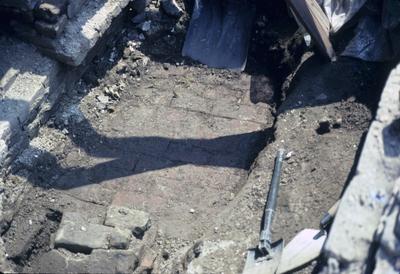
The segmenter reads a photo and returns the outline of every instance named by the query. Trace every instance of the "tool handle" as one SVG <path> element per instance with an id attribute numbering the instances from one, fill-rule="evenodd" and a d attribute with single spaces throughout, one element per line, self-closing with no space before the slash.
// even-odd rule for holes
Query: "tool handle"
<path id="1" fill-rule="evenodd" d="M 324 214 L 324 215 L 320 221 L 320 227 L 321 229 L 325 229 L 332 221 L 334 217 L 335 216 L 338 209 L 340 202 L 340 198 L 328 211 L 328 212 Z"/>
<path id="2" fill-rule="evenodd" d="M 279 188 L 280 178 L 281 173 L 282 165 L 285 155 L 285 151 L 281 148 L 276 155 L 274 169 L 271 181 L 270 188 L 268 193 L 267 202 L 264 213 L 264 221 L 262 226 L 262 230 L 260 234 L 260 249 L 269 249 L 271 241 L 271 230 L 277 204 L 277 200 Z"/>

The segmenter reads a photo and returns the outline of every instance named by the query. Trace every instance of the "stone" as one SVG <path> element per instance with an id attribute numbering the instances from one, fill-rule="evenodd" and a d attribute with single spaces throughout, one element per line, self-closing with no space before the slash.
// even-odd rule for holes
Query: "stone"
<path id="1" fill-rule="evenodd" d="M 45 41 L 51 45 L 46 44 L 43 38 L 47 37 L 36 35 L 28 35 L 24 33 L 18 36 L 22 39 L 28 41 L 38 47 L 41 52 L 66 64 L 73 66 L 78 66 L 82 64 L 86 58 L 93 58 L 96 52 L 105 47 L 106 38 L 102 39 L 103 37 L 107 37 L 116 31 L 117 27 L 122 25 L 124 15 L 127 10 L 126 8 L 130 0 L 123 0 L 119 1 L 113 0 L 94 0 L 86 2 L 79 7 L 79 12 L 72 18 L 68 20 L 63 32 L 55 39 L 47 39 L 51 41 Z M 51 20 L 50 24 L 56 22 L 63 13 L 62 11 L 55 20 Z"/>
<path id="2" fill-rule="evenodd" d="M 176 17 L 181 17 L 183 14 L 184 13 L 181 7 L 177 4 L 175 0 L 162 0 L 161 2 L 161 6 L 165 13 L 171 16 Z"/>
<path id="3" fill-rule="evenodd" d="M 150 228 L 151 224 L 150 217 L 148 213 L 141 211 L 124 207 L 110 206 L 107 212 L 105 224 L 112 227 L 125 228 L 129 229 L 137 237 L 143 237 L 144 233 Z"/>
<path id="4" fill-rule="evenodd" d="M 55 239 L 55 248 L 65 248 L 73 252 L 76 252 L 89 254 L 94 249 L 107 249 L 109 245 L 109 240 L 110 236 L 113 232 L 113 228 L 101 225 L 96 224 L 84 223 L 66 223 L 59 228 L 56 234 Z"/>
<path id="5" fill-rule="evenodd" d="M 59 18 L 65 10 L 67 2 L 67 0 L 46 0 L 38 5 L 38 6 L 35 10 L 35 17 L 36 17 L 45 21 L 49 23 L 56 23 L 59 19 Z"/>
<path id="6" fill-rule="evenodd" d="M 47 36 L 51 38 L 55 38 L 62 33 L 66 24 L 68 19 L 65 15 L 62 15 L 57 22 L 53 24 L 42 21 L 36 21 L 35 24 L 35 29 L 41 34 Z"/>

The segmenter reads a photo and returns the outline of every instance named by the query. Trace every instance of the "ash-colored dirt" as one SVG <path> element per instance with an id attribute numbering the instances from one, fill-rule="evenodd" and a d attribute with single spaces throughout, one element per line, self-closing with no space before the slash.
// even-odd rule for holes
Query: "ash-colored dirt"
<path id="1" fill-rule="evenodd" d="M 350 59 L 341 59 L 336 63 L 330 64 L 309 53 L 305 54 L 296 73 L 288 76 L 284 85 L 285 93 L 276 92 L 289 68 L 295 69 L 296 62 L 279 59 L 283 65 L 278 69 L 260 69 L 277 63 L 256 63 L 259 46 L 251 50 L 249 67 L 244 74 L 210 69 L 183 59 L 179 56 L 185 25 L 167 20 L 168 24 L 153 26 L 154 30 L 143 43 L 130 23 L 104 56 L 96 59 L 92 67 L 78 84 L 73 92 L 65 96 L 49 121 L 15 164 L 10 179 L 26 188 L 13 220 L 3 236 L 9 257 L 18 271 L 37 272 L 51 246 L 51 234 L 55 232 L 63 211 L 83 211 L 103 219 L 109 205 L 121 205 L 149 212 L 152 219 L 152 226 L 141 240 L 157 254 L 153 273 L 240 273 L 243 267 L 246 249 L 256 245 L 263 207 L 277 149 L 283 147 L 293 153 L 284 163 L 278 211 L 273 233 L 275 239 L 282 237 L 287 241 L 303 228 L 317 228 L 320 217 L 339 197 L 349 177 L 378 100 L 385 73 L 381 66 Z M 191 255 L 197 247 L 203 251 L 198 258 Z M 315 263 L 299 272 L 311 273 Z M 329 130 L 320 130 L 321 123 L 329 123 Z M 271 104 L 254 103 L 254 97 Z M 289 27 L 284 35 L 294 36 Z M 177 32 L 172 34 L 169 27 L 174 26 Z M 193 245 L 200 240 L 204 240 L 203 244 Z"/>

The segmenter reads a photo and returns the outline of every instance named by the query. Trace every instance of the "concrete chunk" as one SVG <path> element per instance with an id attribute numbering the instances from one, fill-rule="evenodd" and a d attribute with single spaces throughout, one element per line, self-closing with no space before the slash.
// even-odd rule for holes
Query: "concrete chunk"
<path id="1" fill-rule="evenodd" d="M 145 232 L 150 227 L 151 223 L 149 214 L 145 212 L 137 210 L 124 207 L 110 206 L 107 212 L 105 223 L 107 225 L 113 227 L 126 228 L 130 230 L 137 237 L 142 237 Z"/>

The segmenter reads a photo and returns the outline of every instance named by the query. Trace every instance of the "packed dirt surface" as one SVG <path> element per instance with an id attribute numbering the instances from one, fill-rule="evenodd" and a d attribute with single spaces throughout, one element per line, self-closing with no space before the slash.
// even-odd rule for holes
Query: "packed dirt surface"
<path id="1" fill-rule="evenodd" d="M 277 150 L 284 147 L 289 154 L 284 163 L 277 215 L 273 231 L 274 239 L 284 238 L 287 243 L 302 228 L 318 228 L 319 219 L 339 197 L 352 174 L 364 137 L 374 113 L 387 72 L 384 66 L 341 57 L 336 63 L 328 63 L 313 53 L 305 51 L 293 22 L 281 32 L 263 32 L 256 30 L 270 21 L 258 15 L 246 71 L 242 73 L 207 68 L 180 56 L 185 31 L 186 15 L 178 22 L 157 12 L 152 17 L 152 29 L 143 36 L 134 24 L 128 22 L 104 55 L 98 57 L 72 92 L 64 96 L 48 122 L 18 159 L 5 181 L 19 189 L 18 210 L 2 232 L 8 256 L 17 271 L 30 272 L 63 272 L 67 269 L 63 260 L 54 260 L 54 235 L 65 212 L 81 212 L 103 224 L 109 206 L 120 206 L 150 213 L 151 226 L 142 237 L 132 239 L 130 245 L 136 248 L 146 246 L 154 256 L 153 273 L 241 273 L 247 249 L 256 246 L 262 212 Z M 65 251 L 64 255 L 72 261 L 82 255 Z M 316 262 L 297 273 L 311 273 Z M 268 56 L 276 56 L 269 63 Z"/>

